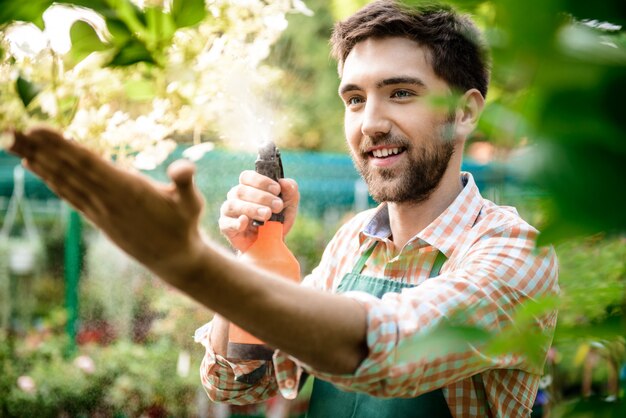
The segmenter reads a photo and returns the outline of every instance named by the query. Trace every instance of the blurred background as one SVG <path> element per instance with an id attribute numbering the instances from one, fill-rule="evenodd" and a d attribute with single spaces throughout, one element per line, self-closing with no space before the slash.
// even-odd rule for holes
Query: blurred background
<path id="1" fill-rule="evenodd" d="M 329 55 L 328 39 L 333 24 L 368 2 L 361 0 L 155 0 L 1 1 L 0 6 L 0 128 L 23 127 L 42 122 L 54 125 L 102 155 L 159 180 L 166 180 L 165 167 L 177 158 L 191 158 L 198 166 L 197 182 L 208 202 L 202 224 L 210 236 L 224 244 L 217 229 L 219 207 L 241 171 L 254 167 L 256 144 L 272 138 L 281 149 L 286 176 L 297 179 L 302 194 L 300 215 L 286 242 L 301 263 L 303 276 L 316 266 L 325 245 L 339 226 L 354 213 L 374 205 L 352 165 L 344 142 L 336 65 Z M 533 417 L 623 417 L 626 368 L 624 309 L 626 302 L 626 194 L 623 189 L 626 154 L 626 9 L 623 0 L 592 2 L 573 0 L 457 0 L 445 2 L 471 14 L 483 29 L 493 57 L 492 81 L 482 122 L 466 147 L 464 169 L 473 173 L 484 196 L 499 204 L 516 206 L 523 217 L 542 231 L 539 245 L 555 245 L 559 258 L 562 295 L 559 301 L 539 301 L 548 310 L 558 303 L 559 321 Z M 301 416 L 306 408 L 306 389 L 296 402 L 274 401 L 246 409 L 212 404 L 201 389 L 198 371 L 204 348 L 193 342 L 194 331 L 212 318 L 212 313 L 159 281 L 122 253 L 6 153 L 0 151 L 0 417 L 154 417 Z M 519 344 L 533 344 L 520 333 Z"/>

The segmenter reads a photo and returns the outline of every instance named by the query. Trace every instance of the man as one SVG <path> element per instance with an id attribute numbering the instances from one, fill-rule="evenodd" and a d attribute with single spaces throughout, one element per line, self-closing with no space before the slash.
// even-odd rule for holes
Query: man
<path id="1" fill-rule="evenodd" d="M 489 71 L 472 22 L 445 8 L 406 9 L 391 1 L 374 2 L 336 27 L 332 40 L 341 75 L 340 95 L 345 104 L 345 133 L 352 156 L 379 207 L 358 215 L 341 228 L 326 249 L 320 264 L 301 286 L 237 262 L 236 258 L 202 237 L 197 227 L 202 201 L 192 182 L 193 166 L 184 162 L 175 163 L 169 170 L 173 185 L 159 185 L 142 177 L 119 170 L 45 128 L 17 134 L 11 150 L 25 159 L 25 164 L 104 231 L 125 250 L 162 278 L 221 315 L 197 336 L 208 349 L 202 367 L 202 380 L 212 399 L 240 404 L 257 402 L 280 392 L 287 398 L 294 398 L 304 369 L 316 378 L 309 413 L 312 417 L 484 417 L 529 416 L 543 366 L 523 351 L 500 354 L 485 352 L 480 344 L 463 343 L 424 353 L 430 331 L 439 329 L 450 319 L 497 333 L 511 324 L 513 314 L 521 303 L 557 292 L 557 267 L 553 254 L 533 248 L 537 231 L 518 217 L 515 211 L 482 199 L 470 174 L 459 172 L 464 141 L 476 126 L 487 90 Z M 243 251 L 256 239 L 252 219 L 266 220 L 273 213 L 286 209 L 286 231 L 293 224 L 298 202 L 297 184 L 289 180 L 276 181 L 245 171 L 223 207 L 219 225 L 234 247 Z M 230 362 L 224 358 L 228 325 L 226 317 L 277 349 L 271 362 Z M 555 323 L 555 314 L 536 319 L 543 344 L 538 349 L 545 360 Z"/>

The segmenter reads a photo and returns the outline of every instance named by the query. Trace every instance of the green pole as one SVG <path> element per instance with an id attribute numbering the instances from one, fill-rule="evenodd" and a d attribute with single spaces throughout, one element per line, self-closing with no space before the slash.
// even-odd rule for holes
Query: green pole
<path id="1" fill-rule="evenodd" d="M 76 337 L 78 317 L 78 288 L 81 265 L 80 251 L 81 237 L 81 219 L 79 213 L 70 208 L 65 237 L 64 255 L 65 289 L 65 302 L 67 313 L 67 318 L 66 331 L 69 338 L 69 344 L 67 350 L 67 355 L 70 356 L 76 352 Z"/>

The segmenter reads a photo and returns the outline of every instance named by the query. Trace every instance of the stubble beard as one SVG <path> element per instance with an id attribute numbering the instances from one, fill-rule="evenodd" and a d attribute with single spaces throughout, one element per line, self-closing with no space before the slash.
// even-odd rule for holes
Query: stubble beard
<path id="1" fill-rule="evenodd" d="M 421 146 L 418 150 L 406 137 L 388 134 L 377 138 L 369 138 L 363 143 L 363 147 L 374 145 L 384 145 L 404 147 L 406 160 L 402 167 L 392 169 L 372 167 L 369 163 L 369 155 L 363 151 L 358 152 L 358 155 L 352 155 L 355 166 L 368 186 L 370 194 L 375 201 L 379 203 L 385 202 L 406 203 L 416 204 L 427 200 L 440 183 L 446 171 L 454 152 L 454 142 L 442 134 L 426 142 L 433 146 Z"/>

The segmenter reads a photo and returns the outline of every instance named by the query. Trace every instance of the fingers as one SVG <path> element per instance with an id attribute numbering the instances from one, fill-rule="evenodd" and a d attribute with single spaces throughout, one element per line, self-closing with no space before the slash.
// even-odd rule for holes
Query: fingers
<path id="1" fill-rule="evenodd" d="M 193 177 L 195 173 L 195 165 L 191 162 L 187 160 L 177 160 L 169 166 L 167 171 L 169 176 L 174 182 L 179 189 L 186 189 L 192 186 L 193 182 Z"/>
<path id="2" fill-rule="evenodd" d="M 284 213 L 284 227 L 283 231 L 285 236 L 288 234 L 295 221 L 297 215 L 299 202 L 300 197 L 297 184 L 295 180 L 286 178 L 279 180 L 281 187 L 285 208 Z"/>
<path id="3" fill-rule="evenodd" d="M 244 215 L 242 215 L 237 218 L 233 218 L 222 216 L 220 217 L 218 222 L 220 230 L 225 236 L 229 237 L 233 237 L 245 231 L 250 223 L 250 219 Z"/>
<path id="4" fill-rule="evenodd" d="M 84 192 L 102 189 L 107 187 L 111 172 L 115 168 L 79 144 L 67 140 L 57 132 L 46 128 L 34 128 L 25 133 L 15 132 L 15 141 L 10 151 L 27 160 L 29 166 L 37 170 L 37 174 L 49 182 L 65 182 L 74 180 L 74 186 L 82 188 Z M 56 183 L 50 186 L 57 187 Z"/>
<path id="5" fill-rule="evenodd" d="M 279 184 L 270 178 L 255 172 L 251 170 L 245 170 L 240 175 L 239 181 L 241 185 L 245 185 L 261 190 L 265 191 L 276 196 L 282 191 Z"/>
<path id="6" fill-rule="evenodd" d="M 243 199 L 233 194 L 233 189 L 230 190 L 228 199 L 223 203 L 220 209 L 220 213 L 222 217 L 226 217 L 236 219 L 240 218 L 241 216 L 260 221 L 266 221 L 272 216 L 272 208 L 265 205 Z M 256 191 L 250 191 L 250 194 L 256 194 Z M 282 207 L 282 201 L 279 201 L 280 207 Z M 241 189 L 239 186 L 237 189 Z"/>
<path id="7" fill-rule="evenodd" d="M 227 195 L 227 200 L 222 207 L 221 215 L 236 218 L 243 214 L 252 219 L 263 221 L 268 220 L 272 213 L 278 213 L 284 209 L 283 200 L 278 196 L 280 192 L 280 185 L 274 181 L 253 171 L 244 171 L 240 177 L 240 184 L 232 188 Z"/>
<path id="8" fill-rule="evenodd" d="M 41 178 L 56 195 L 69 203 L 77 210 L 85 215 L 89 219 L 93 220 L 93 208 L 98 206 L 97 202 L 93 202 L 90 196 L 62 182 L 53 181 L 45 171 L 46 170 L 41 170 L 37 163 L 29 163 L 28 160 L 23 160 L 22 163 L 26 168 Z"/>
<path id="9" fill-rule="evenodd" d="M 240 183 L 229 191 L 226 200 L 220 208 L 220 214 L 219 225 L 221 233 L 228 239 L 234 248 L 243 251 L 254 242 L 258 229 L 252 225 L 252 220 L 263 221 L 268 221 L 273 212 L 279 213 L 283 208 L 283 201 L 277 196 L 280 192 L 280 187 L 278 183 L 253 171 L 244 171 L 240 176 Z"/>
<path id="10" fill-rule="evenodd" d="M 193 163 L 187 160 L 177 160 L 169 166 L 167 171 L 175 186 L 178 193 L 178 196 L 183 206 L 194 211 L 199 212 L 203 205 L 203 199 L 201 194 L 196 187 L 194 182 L 195 166 Z"/>
<path id="11" fill-rule="evenodd" d="M 128 205 L 129 199 L 141 197 L 144 193 L 139 189 L 145 190 L 146 182 L 140 178 L 117 168 L 77 143 L 66 139 L 59 133 L 48 128 L 38 127 L 24 132 L 15 132 L 15 141 L 9 150 L 25 159 L 25 166 L 43 179 L 52 190 L 97 224 L 103 223 L 110 214 L 115 213 L 124 205 Z M 114 200 L 113 196 L 120 196 L 123 190 L 123 198 Z"/>
<path id="12" fill-rule="evenodd" d="M 281 192 L 285 207 L 295 206 L 296 207 L 298 206 L 300 197 L 297 182 L 293 179 L 285 178 L 279 180 L 279 184 L 281 188 Z"/>
<path id="13" fill-rule="evenodd" d="M 23 158 L 23 165 L 44 180 L 51 190 L 87 216 L 91 218 L 94 213 L 103 209 L 99 203 L 90 192 L 99 189 L 98 185 L 89 181 L 90 176 L 83 167 L 92 167 L 92 162 L 83 162 L 84 155 L 89 155 L 88 151 L 80 148 L 75 144 L 71 144 L 56 132 L 45 128 L 35 128 L 26 133 L 18 132 L 14 133 L 15 140 L 9 151 Z M 101 183 L 104 177 L 99 177 Z"/>

